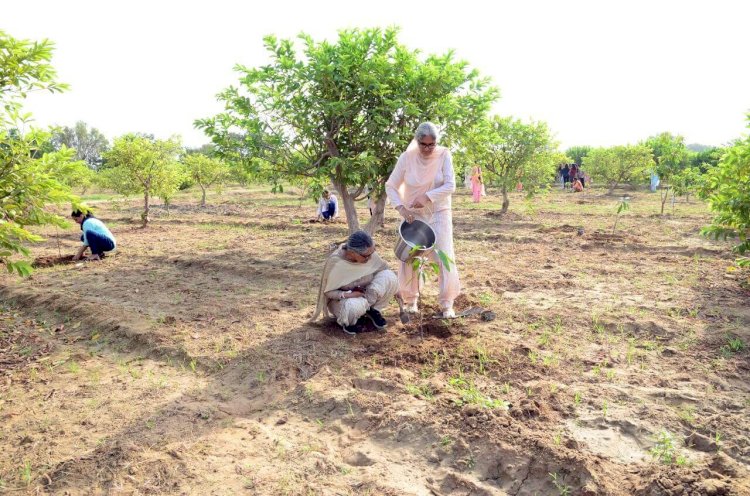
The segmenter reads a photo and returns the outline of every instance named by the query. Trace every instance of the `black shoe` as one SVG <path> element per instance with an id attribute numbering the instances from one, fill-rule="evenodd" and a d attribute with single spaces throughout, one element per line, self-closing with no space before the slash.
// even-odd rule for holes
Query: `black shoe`
<path id="1" fill-rule="evenodd" d="M 349 335 L 355 335 L 359 333 L 361 333 L 365 331 L 364 327 L 361 322 L 362 321 L 358 321 L 357 323 L 347 326 L 341 326 L 344 333 L 345 333 Z"/>
<path id="2" fill-rule="evenodd" d="M 380 330 L 387 328 L 387 321 L 377 309 L 371 308 L 366 312 L 366 316 L 370 319 L 375 327 Z"/>

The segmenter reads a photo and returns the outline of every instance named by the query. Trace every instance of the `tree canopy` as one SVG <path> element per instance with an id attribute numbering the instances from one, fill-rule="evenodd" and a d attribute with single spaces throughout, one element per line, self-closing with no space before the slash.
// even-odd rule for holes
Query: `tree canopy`
<path id="1" fill-rule="evenodd" d="M 73 127 L 66 126 L 53 128 L 50 143 L 54 150 L 59 150 L 64 146 L 74 149 L 76 158 L 85 162 L 91 169 L 97 169 L 101 167 L 103 158 L 102 157 L 103 153 L 109 149 L 109 143 L 107 139 L 100 131 L 93 127 L 89 129 L 86 123 L 82 121 L 77 121 Z"/>
<path id="2" fill-rule="evenodd" d="M 200 153 L 192 153 L 184 156 L 182 160 L 187 174 L 191 177 L 194 182 L 198 184 L 202 191 L 201 206 L 205 207 L 206 203 L 206 190 L 212 186 L 219 187 L 230 177 L 230 170 L 228 166 L 224 161 L 214 158 L 212 158 Z"/>
<path id="3" fill-rule="evenodd" d="M 315 196 L 330 183 L 338 190 L 351 232 L 360 228 L 354 203 L 370 187 L 379 199 L 376 213 L 366 228 L 372 232 L 380 223 L 384 201 L 384 185 L 399 156 L 407 147 L 419 122 L 430 120 L 444 128 L 445 143 L 458 142 L 498 97 L 498 91 L 465 62 L 455 60 L 452 52 L 424 57 L 397 42 L 397 29 L 341 30 L 335 43 L 316 41 L 304 33 L 298 37 L 303 49 L 298 53 L 292 40 L 279 40 L 271 35 L 264 39 L 272 63 L 259 68 L 235 67 L 241 75 L 239 87 L 230 87 L 219 95 L 226 109 L 217 116 L 195 121 L 211 138 L 220 157 L 240 163 L 255 175 L 277 183 L 288 178 L 304 181 Z"/>
<path id="4" fill-rule="evenodd" d="M 565 151 L 565 155 L 576 164 L 579 166 L 583 164 L 583 160 L 586 155 L 593 149 L 589 146 L 574 146 L 569 148 Z"/>
<path id="5" fill-rule="evenodd" d="M 661 201 L 661 214 L 664 214 L 664 208 L 668 195 L 668 193 L 676 179 L 680 178 L 676 181 L 681 183 L 690 177 L 682 172 L 688 164 L 689 152 L 685 145 L 683 137 L 664 132 L 658 135 L 649 137 L 643 144 L 651 150 L 655 161 L 655 171 L 658 175 L 660 179 Z"/>
<path id="6" fill-rule="evenodd" d="M 470 140 L 465 140 L 468 148 L 467 158 L 485 167 L 485 175 L 490 182 L 499 186 L 503 195 L 502 213 L 508 210 L 509 202 L 508 191 L 515 187 L 518 182 L 522 183 L 527 194 L 532 194 L 553 174 L 556 164 L 563 159 L 563 155 L 555 152 L 555 146 L 546 123 L 542 122 L 525 123 L 520 120 L 509 117 L 492 116 L 483 121 L 476 129 Z"/>
<path id="7" fill-rule="evenodd" d="M 710 169 L 707 175 L 702 196 L 707 199 L 711 207 L 716 213 L 711 226 L 704 229 L 703 233 L 715 238 L 724 237 L 738 238 L 739 242 L 735 247 L 736 253 L 743 255 L 750 250 L 750 135 L 743 139 L 737 140 L 734 145 L 727 149 L 716 167 Z M 743 265 L 750 265 L 750 258 L 744 257 L 740 259 Z M 747 114 L 748 127 L 750 130 L 750 114 Z"/>
<path id="8" fill-rule="evenodd" d="M 149 221 L 150 200 L 154 195 L 169 199 L 178 188 L 182 180 L 181 172 L 177 170 L 179 166 L 177 159 L 182 146 L 178 139 L 159 140 L 144 136 L 133 134 L 128 134 L 114 140 L 113 148 L 104 154 L 104 158 L 108 162 L 108 166 L 101 174 L 105 177 L 104 182 L 114 190 L 123 195 L 143 194 L 144 200 L 144 210 L 141 216 L 142 226 L 146 227 Z"/>
<path id="9" fill-rule="evenodd" d="M 25 276 L 31 272 L 30 264 L 23 259 L 11 258 L 15 255 L 28 256 L 27 243 L 42 239 L 27 229 L 31 226 L 50 224 L 64 226 L 64 219 L 45 208 L 48 204 L 77 203 L 77 199 L 61 180 L 62 171 L 73 160 L 73 150 L 65 150 L 50 154 L 43 154 L 41 150 L 49 138 L 48 134 L 32 128 L 25 132 L 21 132 L 28 124 L 30 116 L 22 114 L 22 103 L 28 92 L 38 90 L 57 92 L 65 90 L 67 86 L 56 82 L 56 72 L 50 63 L 54 44 L 45 39 L 39 42 L 15 39 L 0 30 L 0 261 L 9 270 Z"/>
<path id="10" fill-rule="evenodd" d="M 655 166 L 651 150 L 643 145 L 628 145 L 606 148 L 596 148 L 590 151 L 583 160 L 586 171 L 592 176 L 608 185 L 608 194 L 612 194 L 615 188 L 619 185 L 645 179 L 648 171 Z"/>

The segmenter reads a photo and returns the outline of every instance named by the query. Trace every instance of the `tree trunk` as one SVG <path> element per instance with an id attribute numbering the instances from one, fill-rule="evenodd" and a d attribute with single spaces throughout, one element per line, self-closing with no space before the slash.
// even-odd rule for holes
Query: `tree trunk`
<path id="1" fill-rule="evenodd" d="M 365 226 L 364 229 L 368 234 L 373 235 L 378 229 L 384 225 L 384 210 L 387 197 L 384 193 L 383 196 L 379 197 L 375 203 L 374 210 L 368 222 Z"/>
<path id="2" fill-rule="evenodd" d="M 660 190 L 661 200 L 661 208 L 660 215 L 664 215 L 664 209 L 666 201 L 668 197 L 669 189 L 667 188 L 663 188 Z"/>
<path id="3" fill-rule="evenodd" d="M 143 228 L 147 227 L 147 225 L 149 221 L 149 193 L 147 189 L 144 193 L 144 210 L 141 216 L 142 220 L 142 226 Z"/>
<path id="4" fill-rule="evenodd" d="M 504 215 L 508 210 L 509 204 L 509 197 L 507 191 L 507 186 L 503 183 L 502 190 L 503 200 L 502 204 L 501 213 L 502 214 Z"/>
<path id="5" fill-rule="evenodd" d="M 355 205 L 354 198 L 349 192 L 345 184 L 338 182 L 334 178 L 332 182 L 339 193 L 346 216 L 349 233 L 351 234 L 360 229 L 358 218 Z"/>
<path id="6" fill-rule="evenodd" d="M 200 186 L 202 190 L 202 194 L 201 207 L 205 207 L 206 205 L 206 190 L 204 186 L 202 185 L 200 185 Z"/>

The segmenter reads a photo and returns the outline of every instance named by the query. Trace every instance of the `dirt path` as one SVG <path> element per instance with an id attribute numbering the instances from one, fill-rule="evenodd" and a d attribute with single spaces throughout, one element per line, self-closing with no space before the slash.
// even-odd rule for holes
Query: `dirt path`
<path id="1" fill-rule="evenodd" d="M 50 494 L 306 494 L 519 495 L 552 494 L 671 495 L 750 494 L 750 386 L 748 382 L 750 330 L 749 294 L 740 284 L 747 274 L 732 270 L 727 248 L 696 235 L 708 217 L 701 205 L 693 204 L 664 219 L 654 216 L 656 200 L 635 193 L 632 211 L 611 234 L 613 199 L 588 196 L 582 204 L 576 197 L 557 192 L 502 219 L 485 203 L 478 209 L 463 195 L 456 197 L 455 227 L 459 269 L 465 291 L 457 307 L 486 306 L 498 315 L 491 323 L 474 316 L 454 321 L 427 320 L 401 325 L 395 307 L 387 313 L 390 329 L 348 338 L 330 324 L 306 324 L 314 303 L 319 269 L 330 245 L 346 237 L 344 224 L 312 225 L 294 197 L 232 191 L 206 211 L 178 201 L 169 216 L 159 215 L 148 230 L 136 228 L 137 208 L 99 212 L 118 238 L 119 252 L 99 263 L 42 267 L 27 281 L 4 277 L 0 291 L 0 445 L 0 488 L 8 491 Z M 377 236 L 381 254 L 392 262 L 392 228 Z M 57 238 L 35 249 L 38 257 L 58 257 Z M 74 229 L 59 241 L 69 253 L 76 248 Z M 434 283 L 425 296 L 426 315 L 435 304 Z"/>

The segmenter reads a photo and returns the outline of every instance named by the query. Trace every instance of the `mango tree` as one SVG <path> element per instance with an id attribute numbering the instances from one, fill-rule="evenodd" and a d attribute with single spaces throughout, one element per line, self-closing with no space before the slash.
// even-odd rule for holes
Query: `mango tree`
<path id="1" fill-rule="evenodd" d="M 557 164 L 563 158 L 561 154 L 557 153 L 547 125 L 543 122 L 535 122 L 525 123 L 520 120 L 509 117 L 494 116 L 485 120 L 476 127 L 471 139 L 464 140 L 467 145 L 467 157 L 474 162 L 483 165 L 490 183 L 499 186 L 503 196 L 501 214 L 507 213 L 510 201 L 508 194 L 518 183 L 522 183 L 527 195 L 532 195 L 543 185 L 547 183 Z"/>
<path id="2" fill-rule="evenodd" d="M 650 137 L 643 144 L 651 149 L 656 164 L 655 171 L 660 178 L 661 213 L 663 216 L 665 203 L 672 188 L 675 179 L 687 165 L 689 153 L 686 147 L 682 136 L 675 136 L 669 133 L 665 132 L 658 135 Z"/>
<path id="3" fill-rule="evenodd" d="M 201 207 L 206 207 L 206 190 L 213 186 L 220 187 L 230 178 L 230 168 L 223 160 L 212 158 L 202 154 L 195 153 L 184 156 L 182 160 L 188 175 L 190 175 L 194 182 L 198 184 L 202 190 Z"/>
<path id="4" fill-rule="evenodd" d="M 144 210 L 141 216 L 142 222 L 142 227 L 147 227 L 149 219 L 150 200 L 152 196 L 162 196 L 169 193 L 170 187 L 176 191 L 180 183 L 175 177 L 174 170 L 181 147 L 178 139 L 161 140 L 134 134 L 128 134 L 114 140 L 113 148 L 104 154 L 104 158 L 107 162 L 107 168 L 101 173 L 105 178 L 105 183 L 115 191 L 126 196 L 134 194 L 143 194 L 144 200 Z"/>
<path id="5" fill-rule="evenodd" d="M 307 35 L 299 35 L 303 50 L 298 53 L 292 40 L 279 40 L 271 35 L 264 39 L 272 63 L 259 68 L 235 67 L 241 75 L 239 86 L 226 89 L 217 97 L 224 103 L 225 111 L 213 117 L 195 121 L 211 138 L 219 157 L 240 163 L 255 176 L 270 181 L 276 186 L 286 180 L 303 180 L 314 195 L 331 182 L 340 195 L 350 232 L 360 228 L 354 201 L 364 197 L 368 187 L 377 198 L 375 214 L 365 228 L 372 233 L 381 223 L 385 201 L 384 185 L 399 156 L 411 140 L 415 128 L 421 121 L 430 120 L 444 127 L 447 144 L 454 142 L 482 116 L 499 93 L 464 62 L 455 61 L 452 52 L 424 58 L 397 42 L 397 28 L 340 31 L 337 42 L 317 42 Z"/>
<path id="6" fill-rule="evenodd" d="M 50 141 L 51 147 L 56 151 L 66 147 L 74 149 L 76 158 L 86 162 L 91 169 L 95 170 L 101 167 L 103 154 L 109 149 L 109 142 L 105 136 L 97 129 L 93 127 L 89 129 L 87 124 L 82 121 L 77 121 L 73 127 L 64 126 L 62 127 L 54 127 L 51 131 L 52 135 Z"/>
<path id="7" fill-rule="evenodd" d="M 574 163 L 581 167 L 583 162 L 583 158 L 593 149 L 589 146 L 574 146 L 569 148 L 565 152 L 566 157 Z"/>
<path id="8" fill-rule="evenodd" d="M 607 184 L 608 188 L 607 194 L 611 195 L 616 187 L 624 183 L 630 183 L 645 179 L 649 170 L 653 169 L 654 163 L 651 150 L 647 147 L 642 145 L 626 145 L 607 148 L 598 148 L 591 150 L 583 160 L 585 169 L 590 175 Z"/>
<path id="9" fill-rule="evenodd" d="M 733 250 L 740 255 L 745 255 L 750 249 L 750 135 L 735 142 L 731 147 L 727 149 L 716 167 L 712 168 L 707 174 L 701 196 L 707 199 L 712 209 L 716 214 L 711 224 L 702 231 L 704 235 L 716 238 L 738 238 L 739 242 Z M 750 258 L 744 256 L 739 259 L 741 265 L 750 266 Z M 750 128 L 750 114 L 747 114 L 748 128 Z"/>
<path id="10" fill-rule="evenodd" d="M 40 241 L 41 237 L 31 232 L 29 227 L 50 224 L 65 227 L 65 220 L 46 208 L 49 204 L 76 203 L 77 199 L 61 180 L 61 170 L 74 158 L 72 149 L 52 154 L 44 154 L 41 150 L 50 135 L 32 128 L 24 134 L 18 130 L 27 127 L 29 116 L 22 113 L 22 102 L 29 91 L 46 90 L 54 93 L 64 91 L 68 86 L 55 82 L 56 73 L 50 62 L 52 55 L 53 44 L 47 40 L 37 42 L 15 39 L 0 30 L 0 264 L 5 265 L 9 272 L 27 275 L 32 271 L 27 260 L 10 258 L 15 256 L 28 257 L 29 253 L 26 243 Z"/>

